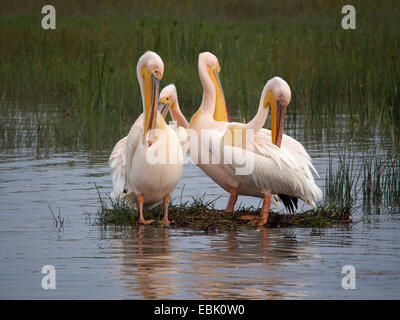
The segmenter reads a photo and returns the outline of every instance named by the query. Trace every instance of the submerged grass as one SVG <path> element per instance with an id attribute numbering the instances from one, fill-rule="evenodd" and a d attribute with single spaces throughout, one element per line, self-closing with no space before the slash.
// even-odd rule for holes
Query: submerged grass
<path id="1" fill-rule="evenodd" d="M 62 231 L 64 227 L 65 222 L 67 222 L 68 225 L 70 222 L 68 218 L 67 219 L 63 216 L 61 215 L 61 211 L 59 207 L 57 207 L 58 211 L 58 215 L 55 215 L 51 206 L 49 204 L 49 207 L 53 223 L 56 228 L 60 231 Z"/>
<path id="2" fill-rule="evenodd" d="M 52 1 L 57 10 L 57 30 L 43 30 L 40 26 L 42 1 L 15 1 L 1 4 L 0 16 L 0 107 L 4 121 L 8 122 L 16 105 L 24 111 L 36 111 L 41 106 L 52 105 L 56 115 L 44 124 L 49 145 L 56 144 L 89 149 L 112 148 L 113 144 L 126 133 L 142 109 L 135 68 L 138 58 L 145 50 L 154 50 L 160 54 L 166 64 L 162 86 L 172 82 L 177 85 L 180 103 L 188 119 L 200 104 L 202 92 L 197 73 L 198 53 L 209 50 L 218 56 L 221 66 L 221 79 L 232 119 L 247 121 L 255 114 L 262 88 L 269 78 L 278 74 L 287 80 L 292 89 L 292 100 L 288 112 L 290 121 L 305 123 L 305 129 L 316 133 L 335 128 L 339 113 L 350 114 L 346 130 L 373 132 L 377 129 L 390 138 L 394 147 L 399 148 L 400 104 L 399 96 L 400 73 L 399 54 L 400 4 L 395 0 L 383 3 L 372 0 L 352 3 L 357 9 L 357 30 L 345 30 L 341 29 L 341 9 L 345 2 L 337 1 L 290 1 L 283 6 L 273 1 L 254 1 L 250 3 L 237 0 L 212 2 L 186 1 L 123 1 L 116 3 L 108 1 Z M 2 148 L 22 145 L 24 140 L 13 139 L 8 127 L 2 125 Z"/>

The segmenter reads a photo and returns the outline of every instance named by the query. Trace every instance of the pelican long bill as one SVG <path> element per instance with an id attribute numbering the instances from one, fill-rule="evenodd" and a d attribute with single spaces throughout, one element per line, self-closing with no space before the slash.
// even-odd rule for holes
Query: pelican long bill
<path id="1" fill-rule="evenodd" d="M 144 136 L 150 144 L 153 140 L 154 134 L 151 129 L 155 127 L 157 109 L 158 105 L 159 83 L 159 79 L 151 73 L 146 70 L 142 73 L 144 73 L 145 83 L 145 105 Z M 146 136 L 149 131 L 149 137 Z"/>
<path id="2" fill-rule="evenodd" d="M 281 146 L 283 132 L 285 113 L 286 115 L 286 106 L 282 104 L 279 100 L 276 100 L 273 91 L 269 90 L 266 95 L 265 99 L 264 108 L 271 107 L 271 132 L 272 142 L 279 147 Z"/>

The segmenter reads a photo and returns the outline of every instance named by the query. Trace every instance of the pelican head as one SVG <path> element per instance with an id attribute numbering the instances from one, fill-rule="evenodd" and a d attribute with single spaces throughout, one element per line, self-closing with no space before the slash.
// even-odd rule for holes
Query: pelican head
<path id="1" fill-rule="evenodd" d="M 176 88 L 174 84 L 169 84 L 168 86 L 164 87 L 160 93 L 159 98 L 159 109 L 165 121 L 165 119 L 168 113 L 171 108 L 174 109 L 178 100 Z"/>
<path id="2" fill-rule="evenodd" d="M 291 91 L 289 86 L 286 81 L 279 77 L 274 77 L 267 82 L 263 90 L 263 108 L 271 108 L 271 126 L 272 142 L 280 147 L 283 132 L 284 120 L 286 109 L 291 99 Z"/>
<path id="3" fill-rule="evenodd" d="M 143 106 L 145 117 L 144 124 L 144 131 L 143 135 L 146 136 L 146 133 L 152 129 L 155 125 L 158 102 L 158 98 L 159 82 L 163 75 L 164 69 L 164 65 L 162 60 L 159 55 L 152 51 L 148 51 L 140 57 L 137 66 L 137 75 L 141 89 Z"/>
<path id="4" fill-rule="evenodd" d="M 200 68 L 206 68 L 210 78 L 214 86 L 216 96 L 214 116 L 214 120 L 218 121 L 222 121 L 229 122 L 229 115 L 221 83 L 219 77 L 220 69 L 220 65 L 218 60 L 216 56 L 209 52 L 204 52 L 199 55 L 199 60 L 198 64 L 200 73 Z"/>

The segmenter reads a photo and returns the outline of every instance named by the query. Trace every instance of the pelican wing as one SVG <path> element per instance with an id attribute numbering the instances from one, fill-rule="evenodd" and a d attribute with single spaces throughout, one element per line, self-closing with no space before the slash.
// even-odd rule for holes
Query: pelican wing
<path id="1" fill-rule="evenodd" d="M 142 113 L 132 126 L 129 135 L 118 141 L 118 142 L 115 146 L 110 156 L 109 161 L 109 165 L 111 174 L 113 181 L 113 192 L 109 195 L 113 199 L 122 199 L 126 192 L 126 175 L 131 169 L 131 161 L 139 140 L 140 135 L 143 131 L 143 125 L 144 117 Z"/>
<path id="2" fill-rule="evenodd" d="M 132 162 L 133 156 L 136 150 L 139 140 L 143 133 L 144 127 L 144 114 L 142 113 L 137 119 L 134 124 L 133 124 L 127 137 L 126 150 L 126 171 L 128 175 L 131 171 L 132 169 Z M 126 176 L 125 174 L 125 178 L 126 180 Z"/>
<path id="3" fill-rule="evenodd" d="M 175 131 L 178 137 L 180 144 L 181 144 L 184 156 L 185 156 L 188 150 L 189 146 L 189 136 L 186 129 L 183 127 L 180 126 L 176 128 L 176 131 Z"/>
<path id="4" fill-rule="evenodd" d="M 246 175 L 237 175 L 238 178 L 247 183 L 253 183 L 259 188 L 270 194 L 280 194 L 298 198 L 303 200 L 310 204 L 314 204 L 313 199 L 318 199 L 322 196 L 322 192 L 316 185 L 309 169 L 304 169 L 302 164 L 298 162 L 291 152 L 288 152 L 287 148 L 280 148 L 268 141 L 265 136 L 265 132 L 256 132 L 253 139 L 249 139 L 245 144 L 236 142 L 232 137 L 232 129 L 237 129 L 243 133 L 239 134 L 242 138 L 247 135 L 245 125 L 239 126 L 235 124 L 228 127 L 223 137 L 221 145 L 225 154 L 231 155 L 231 163 L 224 164 L 236 173 L 243 168 L 244 163 L 248 164 L 252 162 L 252 171 Z"/>
<path id="5" fill-rule="evenodd" d="M 291 155 L 302 168 L 306 170 L 312 169 L 319 178 L 319 175 L 312 163 L 312 160 L 308 153 L 305 149 L 302 144 L 295 139 L 287 135 L 283 134 L 282 138 L 281 149 L 286 151 L 286 152 L 291 154 Z M 260 129 L 255 136 L 256 144 L 261 145 L 267 141 L 272 142 L 271 134 L 271 130 L 265 129 Z"/>
<path id="6" fill-rule="evenodd" d="M 319 175 L 312 163 L 312 160 L 308 153 L 305 149 L 302 144 L 295 139 L 283 133 L 281 145 L 280 149 L 284 150 L 289 156 L 289 159 L 293 159 L 308 175 L 312 177 L 311 168 L 319 178 Z M 266 142 L 272 143 L 271 130 L 262 128 L 255 132 L 254 133 L 254 144 L 250 145 L 257 153 L 263 154 L 263 147 Z M 246 128 L 249 124 L 235 123 L 232 122 L 230 127 L 241 128 Z"/>
<path id="7" fill-rule="evenodd" d="M 126 147 L 127 137 L 125 137 L 117 142 L 109 158 L 109 165 L 112 178 L 113 182 L 113 191 L 110 195 L 112 199 L 118 199 L 123 195 L 124 191 L 125 180 L 126 168 Z"/>

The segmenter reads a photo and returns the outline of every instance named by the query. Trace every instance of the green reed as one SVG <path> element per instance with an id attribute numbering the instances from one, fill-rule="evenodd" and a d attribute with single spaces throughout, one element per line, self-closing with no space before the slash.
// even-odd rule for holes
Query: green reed
<path id="1" fill-rule="evenodd" d="M 391 206 L 400 206 L 400 158 L 399 154 L 394 154 L 387 158 L 385 157 L 380 157 L 379 154 L 374 153 L 368 157 L 366 157 L 361 166 L 363 173 L 362 191 L 363 195 L 363 205 L 378 205 L 383 204 Z"/>
<path id="2" fill-rule="evenodd" d="M 340 26 L 342 3 L 331 1 L 312 3 L 308 1 L 289 1 L 284 7 L 272 1 L 254 1 L 250 5 L 238 0 L 200 3 L 199 1 L 171 2 L 154 0 L 112 3 L 107 1 L 52 1 L 57 10 L 57 29 L 47 31 L 40 29 L 41 1 L 17 1 L 0 7 L 0 88 L 1 108 L 9 110 L 18 105 L 21 110 L 36 111 L 44 105 L 55 107 L 55 117 L 47 122 L 49 144 L 63 145 L 67 143 L 77 148 L 94 149 L 111 148 L 115 141 L 125 135 L 142 109 L 139 88 L 136 77 L 136 62 L 147 49 L 157 51 L 165 62 L 165 71 L 162 86 L 172 82 L 176 84 L 182 109 L 189 119 L 200 104 L 202 91 L 197 72 L 198 53 L 209 50 L 218 56 L 221 66 L 221 79 L 232 118 L 243 121 L 248 120 L 255 114 L 262 88 L 269 78 L 278 74 L 288 81 L 292 89 L 292 100 L 287 113 L 297 119 L 305 118 L 306 130 L 317 132 L 334 129 L 338 114 L 345 113 L 350 114 L 348 129 L 354 131 L 378 132 L 392 141 L 394 148 L 399 148 L 400 100 L 398 92 L 400 77 L 399 54 L 399 3 L 393 0 L 383 5 L 375 1 L 357 2 L 357 30 L 342 30 Z M 19 143 L 11 139 L 2 145 L 12 146 Z M 4 111 L 3 116 L 8 119 L 8 113 Z"/>
<path id="3" fill-rule="evenodd" d="M 351 151 L 348 155 L 344 152 L 339 152 L 337 161 L 332 157 L 329 158 L 329 165 L 327 170 L 325 179 L 324 202 L 327 205 L 338 205 L 342 206 L 348 210 L 355 210 L 359 203 L 366 208 L 373 206 L 376 207 L 382 205 L 396 208 L 400 208 L 400 155 L 396 153 L 383 156 L 377 151 L 360 154 Z"/>
<path id="4" fill-rule="evenodd" d="M 329 158 L 329 163 L 325 179 L 324 202 L 325 204 L 329 204 L 333 206 L 343 207 L 345 211 L 352 212 L 356 205 L 358 197 L 358 182 L 360 175 L 356 173 L 355 156 L 349 158 L 345 153 L 340 154 L 335 169 L 333 166 L 334 161 L 332 157 Z"/>

